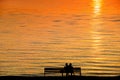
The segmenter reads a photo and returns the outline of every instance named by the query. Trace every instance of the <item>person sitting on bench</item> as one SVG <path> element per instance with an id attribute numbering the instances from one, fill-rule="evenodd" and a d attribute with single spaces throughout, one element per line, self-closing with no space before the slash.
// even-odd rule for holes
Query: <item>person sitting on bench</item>
<path id="1" fill-rule="evenodd" d="M 68 67 L 69 72 L 68 70 L 69 73 L 68 74 L 70 73 L 72 77 L 73 71 L 73 67 L 71 62 Z"/>
<path id="2" fill-rule="evenodd" d="M 68 66 L 68 63 L 67 62 L 64 67 L 64 69 L 67 77 L 68 76 L 70 72 L 71 73 L 71 77 L 73 73 L 73 67 L 71 62 Z"/>

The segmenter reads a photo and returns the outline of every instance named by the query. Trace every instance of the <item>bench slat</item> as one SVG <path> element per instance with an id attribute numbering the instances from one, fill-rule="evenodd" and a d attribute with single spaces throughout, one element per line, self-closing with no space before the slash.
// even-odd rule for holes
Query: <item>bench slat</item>
<path id="1" fill-rule="evenodd" d="M 64 68 L 46 68 L 43 70 L 62 70 Z"/>

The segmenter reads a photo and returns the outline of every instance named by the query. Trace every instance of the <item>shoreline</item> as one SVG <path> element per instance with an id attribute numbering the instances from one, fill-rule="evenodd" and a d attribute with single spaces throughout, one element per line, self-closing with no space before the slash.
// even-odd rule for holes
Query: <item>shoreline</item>
<path id="1" fill-rule="evenodd" d="M 0 76 L 0 80 L 118 80 L 120 77 L 120 76 L 114 76 L 106 77 L 92 76 L 71 76 L 67 77 L 63 76 L 64 77 L 60 76 Z"/>

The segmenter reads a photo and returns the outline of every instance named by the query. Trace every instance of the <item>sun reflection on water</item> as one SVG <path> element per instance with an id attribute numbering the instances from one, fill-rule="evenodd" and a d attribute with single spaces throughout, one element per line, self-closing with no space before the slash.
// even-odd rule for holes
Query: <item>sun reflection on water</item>
<path id="1" fill-rule="evenodd" d="M 96 16 L 99 15 L 100 15 L 102 3 L 102 0 L 93 0 L 94 12 L 93 12 Z"/>
<path id="2" fill-rule="evenodd" d="M 101 44 L 102 36 L 100 35 L 101 33 L 101 29 L 102 29 L 101 25 L 102 21 L 100 17 L 102 4 L 102 0 L 93 0 L 93 4 L 92 2 L 93 8 L 93 13 L 92 18 L 93 18 L 91 22 L 92 28 L 91 32 L 93 43 L 93 47 L 95 50 L 95 51 L 99 52 L 100 48 L 101 49 L 99 45 Z"/>

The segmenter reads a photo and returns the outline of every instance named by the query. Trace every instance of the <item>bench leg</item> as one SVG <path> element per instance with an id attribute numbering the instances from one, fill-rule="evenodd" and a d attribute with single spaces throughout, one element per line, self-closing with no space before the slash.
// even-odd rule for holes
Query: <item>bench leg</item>
<path id="1" fill-rule="evenodd" d="M 81 70 L 80 72 L 80 77 L 81 75 Z"/>
<path id="2" fill-rule="evenodd" d="M 44 72 L 44 76 L 45 78 L 45 74 Z"/>
<path id="3" fill-rule="evenodd" d="M 63 74 L 62 72 L 62 76 L 63 78 Z"/>
<path id="4" fill-rule="evenodd" d="M 72 76 L 75 76 L 75 73 L 73 72 Z"/>

